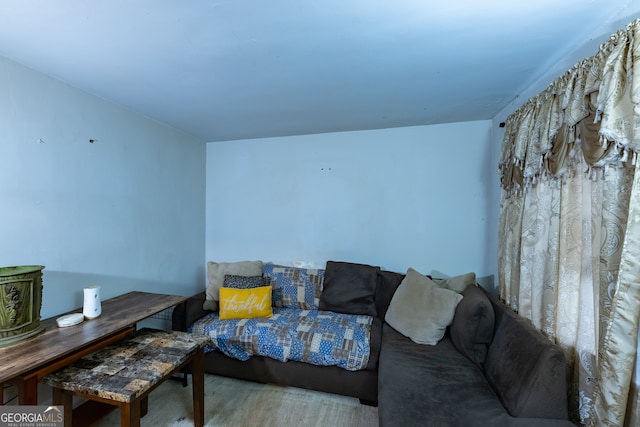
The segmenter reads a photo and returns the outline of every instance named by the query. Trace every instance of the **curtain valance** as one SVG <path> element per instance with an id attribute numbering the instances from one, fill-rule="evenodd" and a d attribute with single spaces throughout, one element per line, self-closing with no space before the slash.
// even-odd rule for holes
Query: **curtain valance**
<path id="1" fill-rule="evenodd" d="M 561 177 L 570 170 L 571 165 L 584 161 L 588 167 L 585 173 L 596 178 L 605 166 L 622 166 L 636 164 L 640 146 L 640 20 L 636 20 L 623 29 L 612 35 L 608 41 L 601 46 L 597 54 L 578 63 L 555 81 L 544 91 L 528 101 L 507 118 L 500 162 L 501 184 L 507 195 L 524 187 L 535 184 L 542 179 L 548 180 Z"/>

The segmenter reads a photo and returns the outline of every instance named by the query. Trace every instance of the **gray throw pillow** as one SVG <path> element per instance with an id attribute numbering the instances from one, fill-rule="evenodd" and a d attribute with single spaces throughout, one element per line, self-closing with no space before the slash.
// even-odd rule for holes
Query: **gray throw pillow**
<path id="1" fill-rule="evenodd" d="M 203 304 L 203 309 L 216 311 L 218 308 L 219 290 L 223 285 L 225 275 L 256 276 L 262 274 L 264 266 L 263 261 L 251 261 L 229 262 L 221 263 L 210 261 L 207 264 L 207 272 L 208 284 L 206 290 L 206 298 Z"/>
<path id="2" fill-rule="evenodd" d="M 463 297 L 454 291 L 438 287 L 432 280 L 413 269 L 409 268 L 405 277 L 393 296 L 384 320 L 397 331 L 419 344 L 435 345 L 441 340 L 445 333 L 447 327 L 452 322 L 456 307 Z"/>
<path id="3" fill-rule="evenodd" d="M 476 285 L 476 277 L 475 272 L 471 272 L 445 279 L 438 279 L 436 278 L 432 279 L 438 286 L 444 288 L 452 290 L 461 293 L 466 289 L 468 285 Z"/>
<path id="4" fill-rule="evenodd" d="M 256 276 L 261 275 L 263 271 L 264 265 L 262 261 L 221 262 L 221 263 L 209 261 L 207 264 L 207 270 L 208 286 L 206 292 L 206 298 L 216 301 L 219 301 L 219 290 L 223 284 L 225 275 Z"/>

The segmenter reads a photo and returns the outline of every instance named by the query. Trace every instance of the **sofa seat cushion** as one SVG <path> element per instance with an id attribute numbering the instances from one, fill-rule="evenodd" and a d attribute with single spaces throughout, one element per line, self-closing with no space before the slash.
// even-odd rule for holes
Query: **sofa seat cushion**
<path id="1" fill-rule="evenodd" d="M 378 406 L 380 426 L 408 426 L 423 425 L 444 426 L 501 425 L 508 416 L 502 404 L 486 380 L 481 369 L 458 351 L 447 335 L 436 346 L 428 346 L 415 343 L 386 324 L 383 327 L 382 347 L 380 355 L 378 384 L 379 390 Z"/>
<path id="2" fill-rule="evenodd" d="M 306 310 L 282 307 L 273 309 L 273 316 L 269 318 L 260 318 L 229 320 L 220 320 L 217 312 L 211 313 L 195 322 L 188 330 L 193 333 L 207 335 L 212 339 L 204 351 L 218 350 L 226 355 L 244 361 L 255 355 L 273 358 L 282 362 L 293 360 L 324 366 L 336 366 L 352 371 L 365 369 L 369 364 L 371 345 L 371 326 L 374 319 L 370 316 L 345 314 L 314 310 Z"/>

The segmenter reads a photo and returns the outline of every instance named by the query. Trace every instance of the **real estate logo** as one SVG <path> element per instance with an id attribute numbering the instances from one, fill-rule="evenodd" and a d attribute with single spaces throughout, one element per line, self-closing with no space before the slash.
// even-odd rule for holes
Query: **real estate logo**
<path id="1" fill-rule="evenodd" d="M 0 406 L 0 427 L 63 427 L 64 423 L 64 406 L 37 406 L 19 405 L 17 406 Z"/>

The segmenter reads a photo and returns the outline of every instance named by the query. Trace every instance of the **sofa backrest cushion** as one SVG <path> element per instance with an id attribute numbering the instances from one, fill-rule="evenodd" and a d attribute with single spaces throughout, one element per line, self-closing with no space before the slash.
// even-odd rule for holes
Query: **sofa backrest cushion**
<path id="1" fill-rule="evenodd" d="M 377 315 L 380 319 L 384 319 L 391 300 L 398 287 L 404 278 L 404 274 L 394 272 L 385 270 L 378 270 L 377 284 L 375 294 L 375 303 Z"/>
<path id="2" fill-rule="evenodd" d="M 553 343 L 536 329 L 529 320 L 518 315 L 502 303 L 491 297 L 489 297 L 494 309 L 496 321 L 494 337 L 489 348 L 484 368 L 487 379 L 509 413 L 516 417 L 549 418 L 568 419 L 566 382 L 567 374 L 564 354 L 561 348 Z"/>
<path id="3" fill-rule="evenodd" d="M 469 359 L 476 364 L 481 367 L 483 366 L 487 355 L 488 347 L 492 340 L 493 336 L 495 321 L 495 316 L 493 308 L 485 292 L 475 284 L 467 286 L 462 293 L 463 297 L 462 301 L 457 305 L 453 321 L 450 327 L 450 336 L 452 341 L 458 350 Z"/>
<path id="4" fill-rule="evenodd" d="M 476 276 L 475 272 L 470 272 L 468 273 L 448 278 L 432 278 L 433 281 L 440 287 L 452 290 L 456 292 L 461 293 L 465 290 L 467 286 L 476 284 Z"/>
<path id="5" fill-rule="evenodd" d="M 376 316 L 375 295 L 377 280 L 377 272 L 380 268 L 368 265 L 344 262 L 327 261 L 325 270 L 323 291 L 320 296 L 319 309 L 349 314 L 360 314 Z"/>

